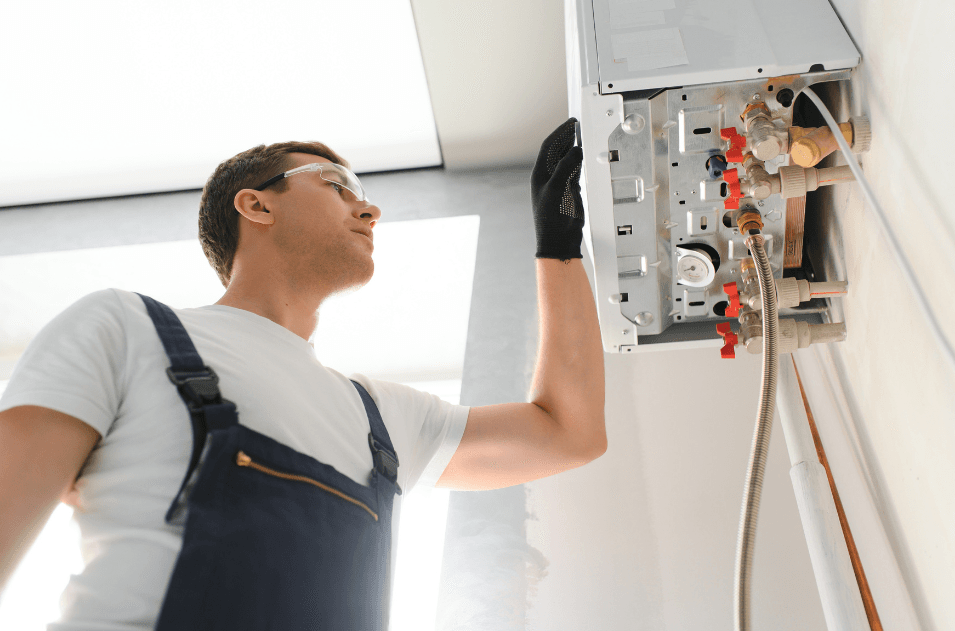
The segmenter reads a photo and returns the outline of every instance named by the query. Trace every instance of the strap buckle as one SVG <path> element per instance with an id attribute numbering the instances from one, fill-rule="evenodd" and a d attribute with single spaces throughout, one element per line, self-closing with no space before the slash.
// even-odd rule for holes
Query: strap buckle
<path id="1" fill-rule="evenodd" d="M 210 366 L 203 366 L 202 370 L 184 370 L 174 371 L 171 366 L 165 370 L 170 380 L 177 388 L 191 412 L 200 412 L 205 405 L 222 403 L 221 393 L 218 388 L 218 376 Z"/>
<path id="2" fill-rule="evenodd" d="M 395 484 L 398 494 L 401 494 L 401 490 L 397 483 L 397 474 L 399 463 L 397 456 L 393 454 L 374 438 L 373 434 L 369 432 L 368 437 L 369 445 L 372 451 L 374 466 L 376 470 L 390 481 Z"/>

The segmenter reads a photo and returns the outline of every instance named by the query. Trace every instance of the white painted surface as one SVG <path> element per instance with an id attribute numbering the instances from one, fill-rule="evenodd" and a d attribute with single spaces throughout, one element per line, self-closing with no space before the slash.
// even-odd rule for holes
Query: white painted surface
<path id="1" fill-rule="evenodd" d="M 843 302 L 849 339 L 831 347 L 833 374 L 841 376 L 850 415 L 846 427 L 888 539 L 909 590 L 920 625 L 927 631 L 955 629 L 955 441 L 955 375 L 944 361 L 890 254 L 885 240 L 855 184 L 837 186 L 835 210 L 846 260 L 845 278 L 850 284 L 848 297 Z M 949 340 L 955 340 L 955 258 L 955 208 L 950 189 L 950 156 L 955 134 L 940 114 L 955 98 L 951 60 L 955 52 L 950 26 L 955 22 L 955 5 L 945 0 L 918 2 L 833 0 L 864 58 L 853 80 L 852 114 L 865 113 L 872 123 L 872 151 L 861 156 L 863 168 L 923 286 Z M 850 525 L 866 521 L 865 511 L 847 508 Z M 878 538 L 859 544 L 876 548 Z M 832 458 L 832 468 L 846 464 Z M 814 391 L 811 405 L 820 398 Z"/>
<path id="2" fill-rule="evenodd" d="M 452 171 L 512 165 L 532 166 L 545 137 L 567 119 L 562 3 L 551 0 L 487 0 L 480 2 L 450 2 L 446 0 L 411 0 L 445 167 Z"/>
<path id="3" fill-rule="evenodd" d="M 745 355 L 736 360 L 721 360 L 717 348 L 634 355 L 606 355 L 608 452 L 586 466 L 529 484 L 527 538 L 547 559 L 546 575 L 529 595 L 528 630 L 624 629 L 643 631 L 730 630 L 733 624 L 733 573 L 740 507 L 758 400 L 760 357 Z M 826 628 L 788 472 L 790 466 L 778 421 L 773 429 L 759 515 L 753 571 L 753 628 L 789 631 Z"/>
<path id="4" fill-rule="evenodd" d="M 804 73 L 814 64 L 824 64 L 826 70 L 850 68 L 858 64 L 858 53 L 836 19 L 829 0 L 802 0 L 798 3 L 751 0 L 727 0 L 717 3 L 700 0 L 671 0 L 667 2 L 589 0 L 593 3 L 601 86 L 613 85 L 615 91 L 694 85 Z M 624 6 L 630 9 L 628 17 L 620 14 Z M 646 22 L 629 18 L 649 18 Z"/>

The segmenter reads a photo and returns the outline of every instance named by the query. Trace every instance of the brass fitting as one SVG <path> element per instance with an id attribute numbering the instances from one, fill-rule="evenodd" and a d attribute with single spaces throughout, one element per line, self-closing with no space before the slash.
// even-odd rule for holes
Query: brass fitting
<path id="1" fill-rule="evenodd" d="M 764 227 L 759 212 L 751 208 L 745 208 L 738 211 L 736 217 L 737 224 L 740 234 L 746 234 L 751 230 L 755 229 L 760 230 Z"/>
<path id="2" fill-rule="evenodd" d="M 804 167 L 811 167 L 816 165 L 824 158 L 838 149 L 838 146 L 830 128 L 826 126 L 813 129 L 790 128 L 790 154 L 795 164 Z M 846 141 L 851 147 L 853 143 L 853 130 L 850 123 L 843 123 L 839 126 Z"/>
<path id="3" fill-rule="evenodd" d="M 741 269 L 741 273 L 745 282 L 749 271 L 752 271 L 755 275 L 755 268 L 756 270 L 755 262 L 752 257 L 747 257 L 742 259 L 740 265 Z"/>
<path id="4" fill-rule="evenodd" d="M 755 102 L 747 105 L 739 118 L 744 122 L 744 126 L 748 125 L 748 121 L 759 116 L 763 116 L 768 119 L 771 118 L 771 114 L 767 106 L 762 102 Z"/>
<path id="5" fill-rule="evenodd" d="M 752 153 L 744 153 L 742 163 L 744 170 L 749 171 L 750 167 L 757 166 L 764 167 L 764 162 L 757 159 Z"/>

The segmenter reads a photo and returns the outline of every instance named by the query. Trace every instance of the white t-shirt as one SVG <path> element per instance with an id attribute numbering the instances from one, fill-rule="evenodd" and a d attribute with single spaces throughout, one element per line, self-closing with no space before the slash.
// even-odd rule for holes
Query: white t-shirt
<path id="1" fill-rule="evenodd" d="M 86 565 L 82 573 L 72 576 L 61 597 L 62 620 L 49 626 L 50 631 L 116 631 L 153 629 L 182 541 L 182 527 L 167 525 L 163 518 L 186 473 L 193 443 L 192 426 L 186 407 L 164 370 L 170 363 L 139 295 L 111 288 L 88 295 L 61 313 L 39 333 L 19 360 L 0 402 L 0 411 L 22 405 L 38 405 L 65 413 L 86 422 L 103 436 L 77 480 L 78 506 L 73 514 L 81 533 L 81 553 Z M 373 463 L 367 440 L 370 425 L 358 391 L 347 376 L 320 364 L 310 343 L 270 320 L 250 312 L 226 306 L 174 309 L 205 363 L 217 371 L 222 396 L 236 404 L 240 423 L 329 465 L 362 485 L 369 485 Z M 379 409 L 399 458 L 398 484 L 406 494 L 417 484 L 433 486 L 448 464 L 463 435 L 470 407 L 455 405 L 409 387 L 354 374 L 350 376 L 366 388 Z M 393 530 L 392 562 L 395 556 L 401 496 L 396 496 Z"/>

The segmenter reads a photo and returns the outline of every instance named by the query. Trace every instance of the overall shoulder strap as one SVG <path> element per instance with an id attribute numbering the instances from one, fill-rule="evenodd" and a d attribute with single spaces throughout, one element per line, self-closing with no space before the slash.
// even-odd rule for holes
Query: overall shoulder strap
<path id="1" fill-rule="evenodd" d="M 189 465 L 176 499 L 167 513 L 167 521 L 171 519 L 175 508 L 181 504 L 180 498 L 199 462 L 208 431 L 226 429 L 239 422 L 235 405 L 222 397 L 218 387 L 218 377 L 212 368 L 204 364 L 187 332 L 178 317 L 168 306 L 142 294 L 137 294 L 142 298 L 171 364 L 166 371 L 168 378 L 176 387 L 190 414 L 193 431 L 193 447 Z"/>
<path id="2" fill-rule="evenodd" d="M 372 453 L 375 469 L 388 480 L 395 484 L 396 491 L 400 496 L 402 492 L 397 483 L 397 474 L 399 463 L 396 452 L 390 440 L 390 436 L 373 399 L 362 385 L 354 380 L 351 380 L 358 392 L 363 402 L 369 420 L 370 430 L 368 436 L 369 446 Z"/>

